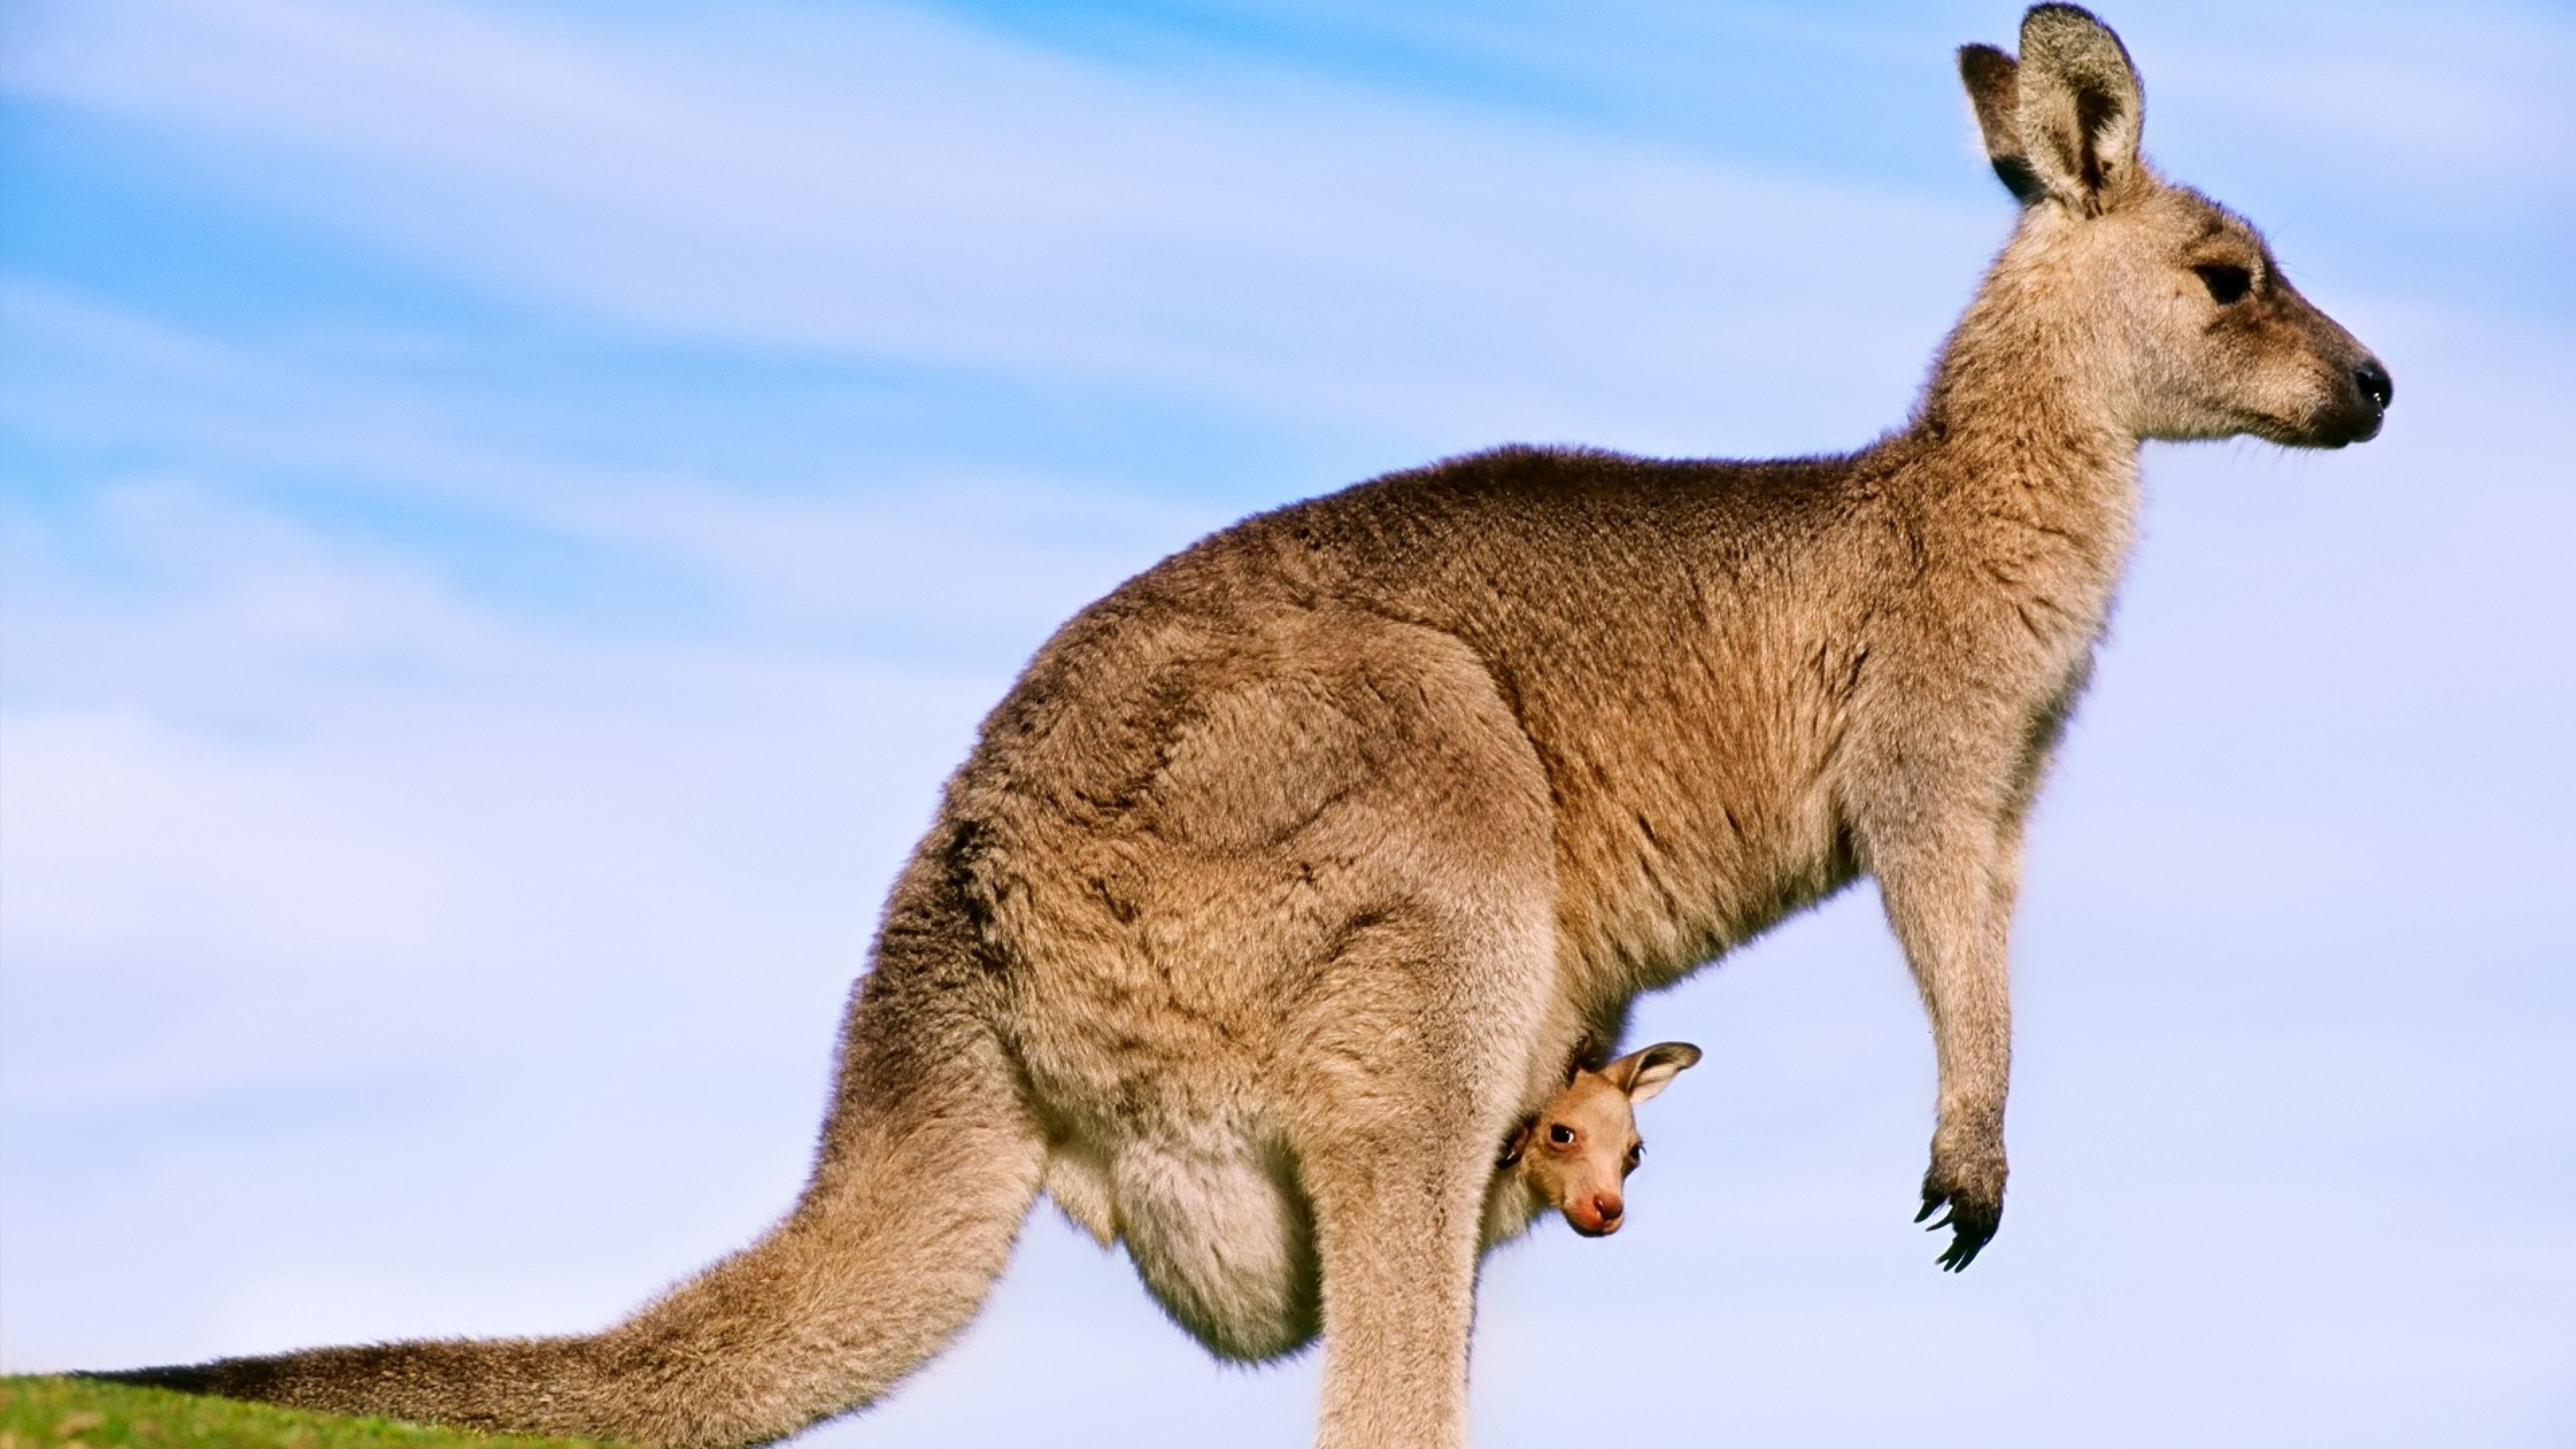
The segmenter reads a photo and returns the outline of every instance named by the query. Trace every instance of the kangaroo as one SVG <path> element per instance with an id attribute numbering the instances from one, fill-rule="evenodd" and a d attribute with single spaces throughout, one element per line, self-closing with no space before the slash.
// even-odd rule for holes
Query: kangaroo
<path id="1" fill-rule="evenodd" d="M 819 1152 L 799 1201 L 766 1236 L 593 1335 L 335 1347 L 126 1375 L 225 1396 L 489 1428 L 704 1446 L 757 1444 L 873 1401 L 972 1318 L 1039 1193 L 1129 1253 L 1148 1292 L 1216 1355 L 1263 1361 L 1323 1338 L 1323 1449 L 1454 1449 L 1466 1443 L 1468 1338 L 1496 1145 L 1557 1092 L 1578 1042 L 1618 1040 L 1631 1003 L 1868 872 L 1877 882 L 1934 1032 L 1938 1108 L 1916 1221 L 1945 1209 L 1943 1268 L 1965 1269 L 1997 1231 L 2006 1186 L 2007 943 L 2024 817 L 2088 672 L 2135 529 L 2140 441 L 2253 435 L 2293 447 L 2340 447 L 2377 434 L 2393 391 L 2382 363 L 2292 287 L 2253 226 L 2140 159 L 2141 88 L 2122 42 L 2086 10 L 2048 3 L 2027 11 L 2017 56 L 1972 44 L 1958 64 L 1991 163 L 2021 212 L 1904 424 L 1850 455 L 1741 463 L 1515 447 L 1439 462 L 1250 518 L 1178 552 L 1081 611 L 1044 645 L 989 717 L 898 880 L 846 1016 Z"/>
<path id="2" fill-rule="evenodd" d="M 1501 1156 L 1486 1215 L 1485 1241 L 1488 1246 L 1518 1234 L 1540 1213 L 1553 1207 L 1581 1235 L 1593 1238 L 1615 1233 L 1624 1221 L 1624 1181 L 1641 1163 L 1645 1148 L 1634 1122 L 1634 1106 L 1660 1093 L 1673 1077 L 1702 1059 L 1699 1047 L 1666 1041 L 1625 1056 L 1596 1069 L 1583 1065 L 1583 1051 L 1570 1063 L 1565 1086 L 1514 1133 Z"/>

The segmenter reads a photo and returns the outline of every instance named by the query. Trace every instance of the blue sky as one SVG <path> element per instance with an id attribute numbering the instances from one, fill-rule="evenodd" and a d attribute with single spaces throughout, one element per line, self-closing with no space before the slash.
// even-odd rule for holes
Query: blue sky
<path id="1" fill-rule="evenodd" d="M 2009 5 L 644 4 L 29 0 L 0 21 L 0 1367 L 102 1366 L 393 1335 L 591 1327 L 762 1227 L 802 1175 L 837 1008 L 885 887 L 979 715 L 1057 619 L 1136 569 L 1235 515 L 1504 439 L 1741 456 L 1853 446 L 1897 419 L 2011 210 L 1975 153 L 1949 50 L 2014 32 Z M 2301 285 L 2388 360 L 2399 396 L 2382 440 L 2332 456 L 2240 444 L 2150 450 L 2145 534 L 2098 681 L 2036 822 L 2020 940 L 2014 1197 L 2002 1239 L 1960 1279 L 1906 1221 L 1929 1122 L 1931 1052 L 1900 963 L 1865 887 L 1643 1007 L 1639 1039 L 1695 1039 L 1711 1057 L 1645 1113 L 1656 1154 L 1618 1239 L 1545 1232 L 1488 1263 L 1476 1360 L 1479 1443 L 1529 1446 L 1606 1433 L 1770 1445 L 2561 1445 L 2576 1435 L 2576 845 L 2566 398 L 2576 395 L 2574 20 L 2562 6 L 2132 4 L 2108 9 L 2146 76 L 2150 155 L 2263 224 Z M 819 1441 L 1302 1444 L 1316 1365 L 1221 1372 L 1157 1317 L 1127 1271 L 1042 1211 L 975 1333 L 883 1409 Z"/>

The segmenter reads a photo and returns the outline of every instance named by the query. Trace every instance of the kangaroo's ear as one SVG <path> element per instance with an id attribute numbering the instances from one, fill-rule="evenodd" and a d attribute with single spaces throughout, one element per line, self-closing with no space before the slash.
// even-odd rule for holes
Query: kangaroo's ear
<path id="1" fill-rule="evenodd" d="M 1605 1068 L 1603 1074 L 1626 1094 L 1632 1103 L 1645 1101 L 1658 1094 L 1671 1079 L 1700 1060 L 1703 1052 L 1694 1045 L 1677 1041 L 1656 1044 L 1614 1061 Z"/>
<path id="2" fill-rule="evenodd" d="M 2138 146 L 2143 100 L 2139 82 L 2119 37 L 2090 13 L 2073 5 L 2045 4 L 2032 7 L 2025 16 L 2015 82 L 2014 124 L 2023 160 L 2046 196 L 2083 215 L 2096 215 L 2132 183 L 2139 170 Z"/>
<path id="3" fill-rule="evenodd" d="M 2046 193 L 2025 156 L 2018 126 L 2019 97 L 2016 60 L 1991 45 L 1971 44 L 1960 49 L 1958 60 L 1963 85 L 1967 90 L 1989 160 L 2000 180 L 2025 206 L 2042 198 Z"/>

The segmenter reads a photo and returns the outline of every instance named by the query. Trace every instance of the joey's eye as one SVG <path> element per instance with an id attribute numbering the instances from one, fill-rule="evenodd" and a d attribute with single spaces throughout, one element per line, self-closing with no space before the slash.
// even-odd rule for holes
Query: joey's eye
<path id="1" fill-rule="evenodd" d="M 2192 268 L 2205 285 L 2212 300 L 2221 305 L 2233 304 L 2243 298 L 2251 290 L 2252 275 L 2246 268 L 2232 264 L 2210 263 L 2198 265 Z"/>
<path id="2" fill-rule="evenodd" d="M 1627 1155 L 1627 1165 L 1632 1170 L 1640 1164 L 1645 1154 L 1645 1149 L 1642 1142 L 1631 1146 Z"/>
<path id="3" fill-rule="evenodd" d="M 1548 1131 L 1549 1141 L 1560 1146 L 1571 1145 L 1575 1140 L 1576 1134 L 1573 1128 L 1563 1123 L 1554 1123 L 1549 1126 Z"/>

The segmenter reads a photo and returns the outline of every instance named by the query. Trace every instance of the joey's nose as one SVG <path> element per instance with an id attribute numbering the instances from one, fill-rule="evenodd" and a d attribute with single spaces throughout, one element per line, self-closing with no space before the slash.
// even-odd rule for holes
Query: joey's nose
<path id="1" fill-rule="evenodd" d="M 2384 411 L 2393 400 L 2393 380 L 2383 365 L 2375 358 L 2368 358 L 2354 369 L 2353 378 L 2362 395 L 2370 401 L 2375 408 Z"/>
<path id="2" fill-rule="evenodd" d="M 1623 1202 L 1618 1196 L 1606 1193 L 1595 1195 L 1592 1205 L 1604 1232 L 1614 1230 L 1620 1222 L 1624 1208 Z"/>

